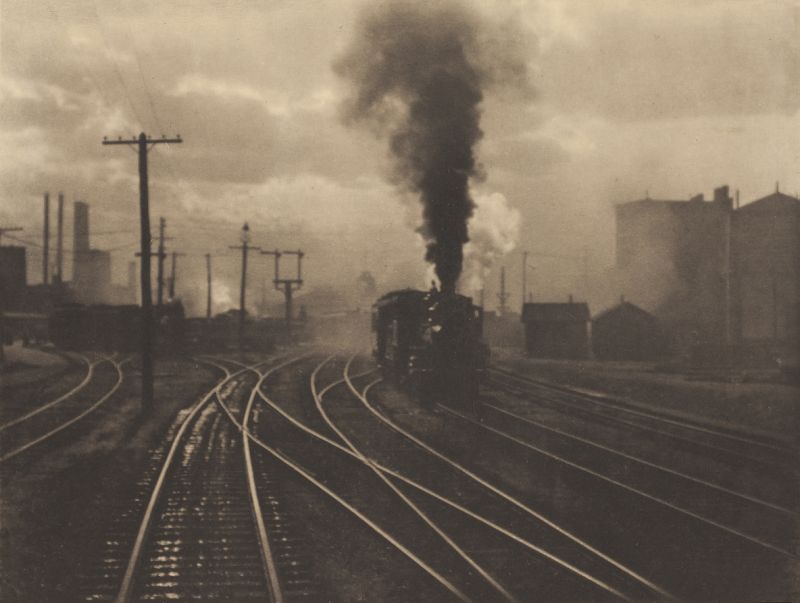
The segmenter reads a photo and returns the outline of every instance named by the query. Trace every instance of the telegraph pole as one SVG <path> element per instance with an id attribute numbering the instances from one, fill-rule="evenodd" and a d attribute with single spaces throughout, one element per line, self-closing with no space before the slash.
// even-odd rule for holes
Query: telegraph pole
<path id="1" fill-rule="evenodd" d="M 176 258 L 180 256 L 184 256 L 186 254 L 173 251 L 171 254 L 171 275 L 169 281 L 169 299 L 174 299 L 175 297 L 176 266 Z"/>
<path id="2" fill-rule="evenodd" d="M 242 241 L 242 246 L 230 246 L 231 249 L 242 249 L 242 268 L 240 286 L 240 301 L 239 324 L 239 341 L 240 349 L 243 345 L 246 298 L 247 257 L 249 249 L 259 250 L 259 247 L 251 247 L 249 244 L 249 225 L 245 222 L 242 228 L 242 233 L 241 237 Z"/>
<path id="3" fill-rule="evenodd" d="M 157 307 L 161 309 L 163 302 L 163 287 L 164 283 L 163 276 L 163 265 L 165 257 L 164 235 L 165 227 L 165 219 L 161 216 L 159 219 L 159 239 L 158 254 L 157 277 Z"/>
<path id="4" fill-rule="evenodd" d="M 44 192 L 44 214 L 43 237 L 43 284 L 48 286 L 49 282 L 49 224 L 49 192 Z"/>
<path id="5" fill-rule="evenodd" d="M 207 303 L 206 316 L 209 320 L 211 318 L 212 310 L 212 288 L 211 265 L 211 255 L 212 254 L 208 253 L 205 255 L 206 259 L 207 279 Z"/>
<path id="6" fill-rule="evenodd" d="M 63 220 L 64 198 L 63 192 L 59 192 L 58 198 L 57 221 L 57 237 L 56 260 L 56 271 L 55 280 L 59 285 L 63 283 Z"/>
<path id="7" fill-rule="evenodd" d="M 141 243 L 141 263 L 140 280 L 142 303 L 142 324 L 141 351 L 142 375 L 142 409 L 148 411 L 152 408 L 153 398 L 152 321 L 151 262 L 150 264 L 151 248 L 147 159 L 148 145 L 173 143 L 178 144 L 183 142 L 179 136 L 174 139 L 150 139 L 142 132 L 137 138 L 126 140 L 120 138 L 114 142 L 104 138 L 102 145 L 136 145 L 138 152 L 138 161 L 140 185 L 140 221 Z"/>
<path id="8" fill-rule="evenodd" d="M 293 316 L 292 306 L 293 298 L 293 292 L 301 288 L 303 284 L 302 273 L 302 260 L 305 256 L 304 252 L 299 249 L 295 251 L 287 251 L 279 252 L 278 250 L 265 252 L 261 253 L 265 255 L 273 255 L 275 258 L 275 277 L 273 281 L 276 290 L 283 291 L 285 298 L 285 318 L 287 326 L 287 330 L 291 330 L 291 323 Z M 281 278 L 279 270 L 279 260 L 282 255 L 297 255 L 297 269 L 296 278 Z"/>
<path id="9" fill-rule="evenodd" d="M 528 252 L 524 251 L 522 254 L 522 306 L 525 302 L 527 297 L 527 264 Z"/>

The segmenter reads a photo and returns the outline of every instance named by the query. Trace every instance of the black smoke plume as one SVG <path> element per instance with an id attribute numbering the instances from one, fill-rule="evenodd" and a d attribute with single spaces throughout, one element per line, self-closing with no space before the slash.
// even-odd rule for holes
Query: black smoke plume
<path id="1" fill-rule="evenodd" d="M 427 244 L 426 260 L 433 263 L 443 291 L 453 292 L 462 269 L 464 244 L 468 241 L 467 223 L 475 207 L 469 191 L 469 179 L 481 176 L 475 156 L 475 146 L 482 136 L 480 121 L 484 87 L 500 77 L 524 77 L 525 61 L 503 57 L 503 40 L 496 40 L 479 17 L 460 2 L 410 2 L 406 0 L 378 4 L 367 9 L 362 16 L 354 42 L 334 66 L 336 72 L 353 85 L 352 92 L 343 107 L 346 122 L 368 122 L 376 128 L 379 135 L 387 136 L 394 163 L 393 182 L 402 188 L 419 194 L 423 207 L 423 222 L 419 230 Z"/>

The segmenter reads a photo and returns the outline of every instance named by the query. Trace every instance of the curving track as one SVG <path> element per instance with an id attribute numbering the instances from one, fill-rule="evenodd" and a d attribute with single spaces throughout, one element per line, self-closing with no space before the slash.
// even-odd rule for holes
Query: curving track
<path id="1" fill-rule="evenodd" d="M 274 402 L 262 392 L 262 399 L 276 412 L 305 434 L 334 447 L 371 470 L 382 474 L 383 485 L 390 477 L 399 485 L 391 484 L 388 489 L 419 517 L 425 516 L 417 529 L 424 527 L 438 538 L 424 540 L 420 532 L 411 539 L 417 551 L 431 559 L 427 569 L 448 573 L 448 581 L 453 587 L 458 583 L 461 597 L 473 597 L 477 600 L 511 600 L 530 597 L 532 593 L 564 599 L 583 591 L 582 597 L 627 599 L 626 595 L 590 573 L 571 564 L 525 538 L 532 536 L 531 531 L 508 525 L 508 509 L 496 500 L 488 501 L 473 493 L 471 500 L 456 500 L 460 496 L 448 497 L 439 492 L 444 486 L 441 482 L 441 466 L 432 471 L 434 476 L 439 472 L 440 481 L 437 487 L 431 488 L 404 474 L 371 459 L 335 424 L 323 407 L 323 397 L 335 387 L 348 382 L 355 394 L 360 395 L 352 385 L 354 378 L 349 375 L 350 362 L 345 366 L 344 375 L 320 390 L 316 385 L 316 380 L 328 359 L 315 368 L 311 377 L 313 398 L 320 419 L 314 429 Z M 615 570 L 617 582 L 623 582 L 628 592 L 654 594 L 662 598 L 666 593 L 643 579 L 632 578 L 632 574 Z M 446 558 L 429 554 L 435 547 L 430 543 L 443 540 L 458 555 Z M 566 590 L 557 593 L 552 587 L 554 568 Z M 473 571 L 471 577 L 453 571 L 465 562 Z M 514 583 L 511 589 L 501 585 L 498 575 Z M 374 502 L 360 501 L 372 513 Z M 431 465 L 431 457 L 426 455 L 422 465 Z M 485 568 L 477 569 L 483 563 L 494 568 L 491 572 Z M 389 521 L 388 529 L 397 529 L 396 522 Z M 392 454 L 399 452 L 392 441 Z M 455 534 L 461 540 L 464 544 L 455 543 Z M 533 568 L 541 569 L 545 570 L 537 575 Z M 256 438 L 256 443 L 265 448 L 263 442 Z M 400 484 L 409 489 L 406 493 L 401 490 Z M 382 441 L 387 439 L 386 434 L 379 434 Z M 493 491 L 493 498 L 503 500 Z M 601 560 L 599 565 L 608 565 L 607 561 Z M 494 514 L 495 521 L 485 517 Z M 326 428 L 333 438 L 323 433 Z M 417 463 L 415 472 L 423 468 Z M 306 423 L 311 417 L 305 412 Z M 338 437 L 345 445 L 333 440 Z M 323 473 L 327 481 L 330 472 Z M 293 414 L 302 415 L 298 408 Z M 571 541 L 574 556 L 575 543 Z M 348 475 L 353 478 L 352 468 Z"/>
<path id="2" fill-rule="evenodd" d="M 618 557 L 633 562 L 637 547 L 662 560 L 653 576 L 662 584 L 670 585 L 681 596 L 707 597 L 719 593 L 765 592 L 774 586 L 776 592 L 782 592 L 780 583 L 792 572 L 788 568 L 798 560 L 791 539 L 797 528 L 797 515 L 793 508 L 682 473 L 662 464 L 650 463 L 643 459 L 528 419 L 486 402 L 485 395 L 479 420 L 456 409 L 438 406 L 452 424 L 449 436 L 458 431 L 471 433 L 470 447 L 493 451 L 498 460 L 506 457 L 544 477 L 544 492 L 538 498 L 560 517 L 565 519 L 588 538 L 609 544 Z M 554 508 L 548 499 L 566 488 L 573 496 Z M 687 508 L 666 499 L 685 489 L 681 504 L 691 500 L 695 507 Z M 451 448 L 455 456 L 472 457 L 469 449 Z M 623 517 L 627 528 L 623 531 L 608 521 Z M 585 511 L 596 507 L 607 509 L 596 518 Z M 619 545 L 629 542 L 627 551 Z M 645 567 L 653 563 L 643 559 Z"/>
<path id="3" fill-rule="evenodd" d="M 218 362 L 210 361 L 224 371 L 224 378 L 180 418 L 151 490 L 124 569 L 116 601 L 210 598 L 241 601 L 281 601 L 279 586 L 271 580 L 268 543 L 260 541 L 253 520 L 253 513 L 259 514 L 261 509 L 252 509 L 247 494 L 247 480 L 252 468 L 246 458 L 244 464 L 239 453 L 237 434 L 216 403 L 224 404 L 229 409 L 242 409 L 253 382 L 252 367 L 245 367 L 233 372 Z M 95 590 L 100 593 L 108 586 L 100 583 Z M 117 538 L 124 539 L 126 534 L 117 534 Z M 105 576 L 113 579 L 113 573 Z"/>
<path id="4" fill-rule="evenodd" d="M 129 360 L 118 361 L 112 357 L 105 357 L 92 363 L 84 357 L 87 364 L 87 372 L 83 380 L 68 392 L 54 399 L 20 415 L 0 426 L 0 463 L 8 461 L 23 453 L 50 441 L 56 436 L 102 406 L 121 386 L 124 379 L 123 367 Z"/>

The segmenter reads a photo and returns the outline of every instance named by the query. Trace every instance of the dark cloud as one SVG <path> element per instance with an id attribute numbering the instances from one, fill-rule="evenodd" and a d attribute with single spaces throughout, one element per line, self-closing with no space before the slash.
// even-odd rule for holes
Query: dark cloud
<path id="1" fill-rule="evenodd" d="M 494 85 L 527 83 L 527 68 L 525 58 L 515 53 L 516 45 L 491 45 L 497 36 L 491 32 L 491 25 L 461 2 L 451 1 L 427 5 L 421 2 L 386 2 L 365 10 L 354 42 L 335 64 L 335 71 L 352 85 L 351 95 L 343 105 L 344 119 L 350 122 L 367 122 L 382 136 L 387 138 L 394 166 L 393 181 L 402 188 L 418 195 L 423 207 L 423 222 L 419 229 L 427 243 L 426 260 L 432 263 L 444 291 L 454 291 L 462 269 L 464 244 L 468 241 L 467 223 L 475 208 L 469 189 L 469 180 L 482 175 L 475 158 L 475 146 L 483 134 L 480 126 L 481 108 L 485 90 Z"/>

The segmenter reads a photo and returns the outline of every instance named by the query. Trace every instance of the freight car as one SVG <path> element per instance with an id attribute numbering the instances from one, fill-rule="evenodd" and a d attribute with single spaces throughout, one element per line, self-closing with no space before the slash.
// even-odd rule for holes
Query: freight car
<path id="1" fill-rule="evenodd" d="M 374 336 L 374 355 L 386 379 L 409 386 L 420 394 L 421 401 L 428 403 L 443 401 L 469 409 L 477 399 L 479 383 L 483 376 L 488 358 L 488 348 L 483 341 L 482 328 L 482 310 L 473 304 L 471 299 L 462 295 L 442 293 L 434 289 L 428 292 L 408 289 L 389 293 L 381 297 L 373 306 L 372 325 Z"/>
<path id="2" fill-rule="evenodd" d="M 138 349 L 141 341 L 141 309 L 134 305 L 103 305 L 66 304 L 56 308 L 50 315 L 48 321 L 48 332 L 50 340 L 60 349 L 69 350 L 88 350 L 113 352 L 130 352 Z M 184 326 L 184 310 L 180 301 L 167 303 L 160 309 L 154 309 L 154 330 L 157 351 L 171 353 L 179 352 L 183 348 Z"/>

